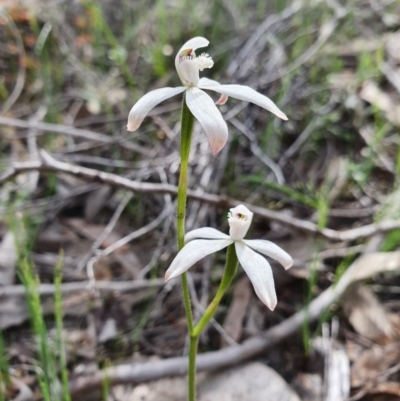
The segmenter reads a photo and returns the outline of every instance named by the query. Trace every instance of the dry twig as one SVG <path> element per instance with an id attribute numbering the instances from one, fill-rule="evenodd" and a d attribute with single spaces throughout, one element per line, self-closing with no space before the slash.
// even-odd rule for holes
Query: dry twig
<path id="1" fill-rule="evenodd" d="M 29 129 L 35 129 L 40 131 L 51 132 L 81 138 L 92 141 L 97 142 L 111 144 L 119 143 L 123 147 L 141 154 L 148 157 L 152 156 L 151 151 L 128 141 L 129 137 L 125 136 L 112 137 L 99 133 L 84 129 L 79 129 L 72 126 L 53 124 L 35 121 L 27 121 L 0 116 L 0 125 L 12 126 L 13 127 Z"/>
<path id="2" fill-rule="evenodd" d="M 165 285 L 165 280 L 160 278 L 152 280 L 139 279 L 128 281 L 96 281 L 95 286 L 95 290 L 103 294 L 116 293 L 120 293 L 143 290 L 144 289 L 161 287 Z M 85 291 L 89 289 L 91 283 L 88 281 L 83 281 L 81 282 L 75 282 L 63 283 L 61 286 L 61 293 L 66 294 L 73 292 Z M 2 297 L 17 296 L 24 296 L 26 293 L 26 288 L 22 285 L 11 285 L 0 287 L 0 301 Z M 56 290 L 56 286 L 52 284 L 41 284 L 37 286 L 37 293 L 42 296 L 50 295 L 54 295 Z"/>

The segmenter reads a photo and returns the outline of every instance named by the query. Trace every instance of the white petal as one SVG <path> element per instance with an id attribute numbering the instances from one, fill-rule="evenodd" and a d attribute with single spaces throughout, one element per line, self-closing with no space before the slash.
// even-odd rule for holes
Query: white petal
<path id="1" fill-rule="evenodd" d="M 212 80 L 208 78 L 204 77 L 202 77 L 199 81 L 197 86 L 200 88 L 202 88 L 202 86 L 206 86 L 205 87 L 213 85 L 213 86 L 217 85 L 221 85 L 218 81 Z"/>
<path id="2" fill-rule="evenodd" d="M 165 280 L 167 281 L 182 274 L 182 273 L 186 271 L 197 262 L 206 256 L 222 249 L 233 243 L 232 239 L 220 240 L 211 240 L 197 239 L 199 240 L 194 240 L 185 245 L 175 258 L 165 274 Z"/>
<path id="3" fill-rule="evenodd" d="M 128 117 L 128 123 L 127 127 L 128 131 L 133 131 L 137 130 L 148 113 L 157 105 L 163 101 L 178 94 L 183 92 L 187 88 L 183 87 L 179 87 L 173 88 L 167 87 L 154 90 L 146 94 L 138 100 L 131 110 Z"/>
<path id="4" fill-rule="evenodd" d="M 221 114 L 211 98 L 211 97 L 201 90 L 195 87 L 187 89 L 186 94 L 186 99 L 187 105 L 192 113 L 201 125 L 209 141 L 212 153 L 216 154 L 225 146 L 228 136 L 228 129 L 226 123 L 223 119 Z"/>
<path id="5" fill-rule="evenodd" d="M 285 269 L 289 269 L 293 264 L 293 260 L 291 256 L 276 244 L 272 242 L 265 240 L 244 240 L 243 242 L 248 246 L 254 250 L 279 262 Z"/>
<path id="6" fill-rule="evenodd" d="M 222 85 L 218 82 L 204 77 L 200 79 L 196 87 L 208 89 L 206 88 L 209 86 L 213 86 Z M 223 105 L 227 102 L 228 98 L 228 96 L 223 94 L 221 94 L 220 98 L 214 103 L 217 105 Z"/>
<path id="7" fill-rule="evenodd" d="M 210 227 L 202 227 L 204 228 L 199 228 L 191 231 L 186 234 L 185 237 L 185 243 L 187 243 L 195 239 L 211 239 L 209 240 L 218 239 L 229 239 L 230 237 L 220 231 Z"/>
<path id="8" fill-rule="evenodd" d="M 277 303 L 277 300 L 271 267 L 266 259 L 252 250 L 243 243 L 241 242 L 235 242 L 235 247 L 237 255 L 239 261 L 252 283 L 255 291 L 261 301 L 273 311 Z"/>
<path id="9" fill-rule="evenodd" d="M 277 116 L 283 120 L 288 120 L 287 116 L 280 110 L 272 100 L 247 86 L 235 85 L 201 85 L 201 89 L 212 90 L 221 94 L 236 98 L 245 101 L 253 103 L 273 113 Z"/>

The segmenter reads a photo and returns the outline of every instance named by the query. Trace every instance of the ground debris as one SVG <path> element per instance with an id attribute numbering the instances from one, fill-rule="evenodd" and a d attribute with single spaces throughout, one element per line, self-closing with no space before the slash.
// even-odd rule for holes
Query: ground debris
<path id="1" fill-rule="evenodd" d="M 256 362 L 226 370 L 217 373 L 203 374 L 199 375 L 198 386 L 198 401 L 210 401 L 214 400 L 229 401 L 243 400 L 250 401 L 274 401 L 278 399 L 281 401 L 301 401 L 297 395 L 284 380 L 274 370 L 263 364 Z M 125 386 L 119 386 L 114 389 L 114 396 L 117 401 L 155 401 L 159 400 L 168 401 L 186 401 L 187 384 L 185 378 L 173 378 L 171 379 L 165 379 L 137 386 L 132 389 Z"/>
<path id="2" fill-rule="evenodd" d="M 381 344 L 393 341 L 393 336 L 394 332 L 388 314 L 371 289 L 362 284 L 356 284 L 346 295 L 343 301 L 343 309 L 354 329 L 362 336 L 376 343 L 380 343 Z"/>

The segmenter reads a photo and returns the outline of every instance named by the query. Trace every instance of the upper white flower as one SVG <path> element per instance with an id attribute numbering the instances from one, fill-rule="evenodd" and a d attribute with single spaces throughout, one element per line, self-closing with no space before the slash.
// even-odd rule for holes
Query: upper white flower
<path id="1" fill-rule="evenodd" d="M 277 300 L 271 266 L 265 258 L 260 255 L 261 254 L 272 258 L 278 261 L 286 269 L 290 268 L 293 263 L 291 256 L 274 243 L 266 240 L 245 240 L 244 238 L 252 221 L 253 213 L 243 205 L 232 208 L 228 214 L 228 221 L 230 228 L 230 234 L 229 236 L 215 229 L 208 227 L 196 229 L 187 233 L 185 237 L 185 245 L 175 258 L 165 274 L 166 281 L 178 276 L 187 270 L 202 258 L 210 254 L 225 248 L 234 243 L 236 252 L 239 262 L 244 269 L 252 283 L 255 291 L 260 300 L 272 310 L 276 307 Z"/>
<path id="2" fill-rule="evenodd" d="M 127 128 L 130 132 L 137 130 L 150 110 L 163 101 L 182 92 L 186 91 L 186 102 L 189 109 L 200 123 L 208 138 L 213 154 L 218 153 L 226 143 L 228 135 L 228 128 L 219 111 L 210 96 L 200 89 L 211 90 L 220 93 L 221 97 L 216 103 L 220 105 L 225 103 L 229 96 L 255 104 L 270 111 L 283 120 L 287 120 L 286 116 L 270 99 L 247 86 L 235 85 L 222 85 L 215 81 L 205 78 L 200 79 L 199 72 L 206 68 L 211 68 L 214 64 L 212 59 L 206 52 L 197 57 L 194 50 L 208 46 L 209 41 L 202 37 L 195 37 L 184 44 L 177 54 L 175 60 L 176 69 L 184 86 L 173 88 L 168 87 L 157 89 L 146 94 L 133 106 L 129 114 Z"/>

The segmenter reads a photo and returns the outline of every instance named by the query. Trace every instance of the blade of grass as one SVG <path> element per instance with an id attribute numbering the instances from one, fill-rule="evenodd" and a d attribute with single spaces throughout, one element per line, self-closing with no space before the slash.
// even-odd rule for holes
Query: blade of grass
<path id="1" fill-rule="evenodd" d="M 306 205 L 316 209 L 319 207 L 319 201 L 309 196 L 295 190 L 285 185 L 281 185 L 270 181 L 266 181 L 264 177 L 257 176 L 251 175 L 253 176 L 248 176 L 243 178 L 244 181 L 257 184 L 276 191 L 281 193 L 287 196 L 292 199 L 296 200 Z"/>
<path id="2" fill-rule="evenodd" d="M 103 401 L 107 401 L 110 393 L 111 385 L 111 380 L 106 377 L 104 377 L 104 379 L 102 383 L 101 396 Z M 106 369 L 112 366 L 112 365 L 109 359 L 106 359 L 104 363 L 104 364 L 103 368 Z"/>
<path id="3" fill-rule="evenodd" d="M 315 287 L 317 283 L 318 275 L 318 267 L 317 269 L 318 261 L 318 254 L 322 244 L 319 240 L 317 243 L 317 248 L 314 253 L 311 265 L 310 275 L 307 281 L 306 295 L 305 306 L 305 312 L 304 319 L 302 323 L 302 338 L 304 350 L 306 355 L 309 355 L 311 350 L 311 333 L 309 321 L 308 309 L 312 299 Z"/>
<path id="4" fill-rule="evenodd" d="M 5 395 L 2 390 L 4 387 L 5 391 L 7 388 L 11 388 L 11 382 L 9 374 L 9 366 L 6 354 L 5 342 L 4 341 L 3 334 L 0 330 L 0 401 L 5 401 L 4 395 L 5 397 Z"/>
<path id="5" fill-rule="evenodd" d="M 318 277 L 318 269 L 319 259 L 318 255 L 323 246 L 321 239 L 317 239 L 317 247 L 311 265 L 310 276 L 307 283 L 306 305 L 305 307 L 306 312 L 302 327 L 303 346 L 306 354 L 308 355 L 311 350 L 311 342 L 310 344 L 311 334 L 308 313 L 308 309 L 312 299 L 315 286 L 316 288 Z M 327 190 L 327 186 L 325 183 L 318 192 L 318 206 L 317 210 L 318 216 L 318 226 L 321 230 L 326 227 L 328 215 L 329 215 L 329 200 Z M 325 320 L 329 318 L 329 310 L 328 314 L 324 315 Z"/>
<path id="6" fill-rule="evenodd" d="M 62 293 L 61 286 L 62 282 L 63 258 L 63 254 L 61 251 L 59 261 L 55 268 L 55 277 L 54 281 L 56 289 L 54 297 L 55 307 L 56 336 L 56 343 L 58 348 L 59 354 L 59 362 L 61 374 L 62 387 L 63 401 L 71 401 L 71 397 L 69 391 L 69 384 L 65 345 L 63 337 L 63 322 L 62 299 Z"/>
<path id="7" fill-rule="evenodd" d="M 124 77 L 127 83 L 131 88 L 135 88 L 135 80 L 131 74 L 129 66 L 127 62 L 127 53 L 125 48 L 119 44 L 119 41 L 115 35 L 107 22 L 104 17 L 103 12 L 101 5 L 96 2 L 92 1 L 85 0 L 83 3 L 92 16 L 94 22 L 94 26 L 98 28 L 96 29 L 101 32 L 111 48 L 111 54 L 114 60 L 119 66 Z"/>
<path id="8" fill-rule="evenodd" d="M 46 401 L 54 401 L 59 400 L 57 388 L 58 382 L 56 366 L 53 353 L 51 352 L 47 334 L 47 329 L 44 320 L 40 296 L 37 290 L 38 285 L 40 284 L 38 278 L 33 271 L 31 263 L 26 258 L 20 262 L 19 274 L 26 291 L 26 297 L 30 319 L 32 329 L 36 338 L 40 363 L 41 374 L 39 368 L 37 373 L 39 384 L 43 393 L 43 396 Z"/>

